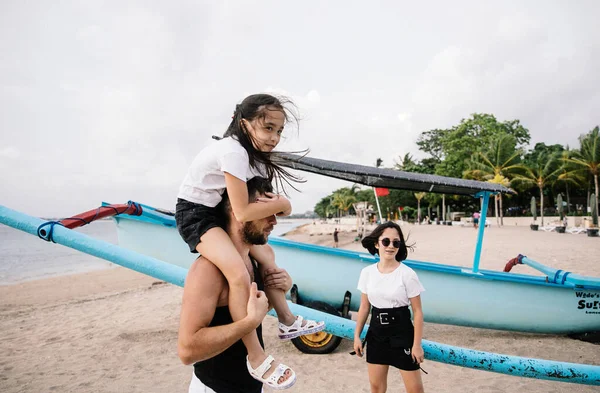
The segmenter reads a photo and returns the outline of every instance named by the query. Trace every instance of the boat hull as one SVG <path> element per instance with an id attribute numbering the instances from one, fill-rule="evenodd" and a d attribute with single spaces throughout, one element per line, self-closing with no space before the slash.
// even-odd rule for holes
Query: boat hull
<path id="1" fill-rule="evenodd" d="M 407 260 L 406 264 L 415 270 L 426 290 L 421 296 L 427 322 L 504 330 L 553 334 L 567 334 L 600 331 L 600 289 L 578 289 L 564 285 L 547 283 L 545 277 L 487 271 L 472 273 L 466 268 Z M 330 304 L 337 309 L 341 310 L 346 290 L 351 293 L 350 310 L 357 310 L 360 302 L 360 293 L 356 288 L 360 270 L 378 260 L 369 254 L 298 243 L 282 238 L 272 237 L 269 242 L 276 254 L 277 264 L 289 272 L 298 288 L 300 301 L 322 301 Z M 198 255 L 191 254 L 174 226 L 167 221 L 160 223 L 141 217 L 116 217 L 119 242 L 121 246 L 187 269 Z"/>

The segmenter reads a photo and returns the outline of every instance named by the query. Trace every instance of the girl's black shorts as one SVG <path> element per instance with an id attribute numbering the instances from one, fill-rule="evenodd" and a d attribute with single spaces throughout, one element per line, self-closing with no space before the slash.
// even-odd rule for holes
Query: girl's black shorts
<path id="1" fill-rule="evenodd" d="M 177 199 L 175 218 L 178 230 L 182 238 L 189 246 L 190 252 L 197 253 L 196 247 L 200 242 L 201 237 L 210 229 L 216 227 L 224 229 L 224 221 L 220 207 L 210 207 L 181 199 Z"/>

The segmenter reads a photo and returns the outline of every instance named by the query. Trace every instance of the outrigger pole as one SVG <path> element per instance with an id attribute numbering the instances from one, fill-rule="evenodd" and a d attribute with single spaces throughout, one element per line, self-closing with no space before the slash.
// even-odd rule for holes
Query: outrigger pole
<path id="1" fill-rule="evenodd" d="M 600 386 L 600 366 L 561 362 L 512 356 L 479 351 L 423 340 L 423 348 L 427 359 L 453 365 L 523 377 Z M 88 236 L 55 223 L 47 233 L 48 237 L 44 240 L 55 242 L 104 259 L 150 276 L 183 287 L 187 273 L 186 269 L 162 261 Z M 356 323 L 353 321 L 288 302 L 292 312 L 314 320 L 322 320 L 326 322 L 326 331 L 331 334 L 353 340 Z M 39 229 L 44 227 L 48 222 L 10 209 L 0 205 L 0 223 L 4 224 L 31 234 L 37 236 Z M 369 327 L 365 326 L 363 337 Z"/>
<path id="2" fill-rule="evenodd" d="M 376 188 L 374 187 L 371 188 L 373 189 L 375 196 L 375 198 L 378 210 L 379 215 L 380 223 L 383 223 L 383 220 L 380 205 L 377 194 Z"/>
<path id="3" fill-rule="evenodd" d="M 478 234 L 475 251 L 472 272 L 474 273 L 478 273 L 480 260 L 485 226 L 489 201 L 490 196 L 496 194 L 488 191 L 483 191 L 476 194 L 475 195 L 476 198 L 483 198 L 481 209 L 479 225 L 478 230 Z"/>

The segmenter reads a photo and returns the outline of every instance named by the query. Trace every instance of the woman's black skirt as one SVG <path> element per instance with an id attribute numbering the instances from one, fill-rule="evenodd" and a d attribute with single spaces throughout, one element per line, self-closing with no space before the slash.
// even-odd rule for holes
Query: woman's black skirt
<path id="1" fill-rule="evenodd" d="M 419 370 L 419 364 L 414 361 L 411 353 L 413 344 L 414 334 L 414 327 L 411 320 L 410 310 L 406 307 L 380 309 L 372 307 L 371 321 L 366 340 L 366 354 L 367 362 L 373 364 L 390 365 L 402 370 L 410 371 Z"/>

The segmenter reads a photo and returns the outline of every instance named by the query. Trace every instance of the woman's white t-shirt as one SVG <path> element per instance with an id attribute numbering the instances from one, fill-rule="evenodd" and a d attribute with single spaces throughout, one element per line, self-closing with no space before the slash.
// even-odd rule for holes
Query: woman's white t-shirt
<path id="1" fill-rule="evenodd" d="M 261 170 L 250 167 L 248 154 L 244 147 L 235 139 L 228 137 L 211 143 L 206 147 L 195 157 L 179 189 L 178 198 L 210 207 L 215 207 L 222 199 L 222 195 L 226 188 L 225 172 L 245 182 L 257 176 L 264 176 Z"/>
<path id="2" fill-rule="evenodd" d="M 393 271 L 389 273 L 382 273 L 378 270 L 377 263 L 362 269 L 357 288 L 363 293 L 367 295 L 372 306 L 379 308 L 396 308 L 410 305 L 410 298 L 416 297 L 425 291 L 414 270 L 402 263 Z"/>

